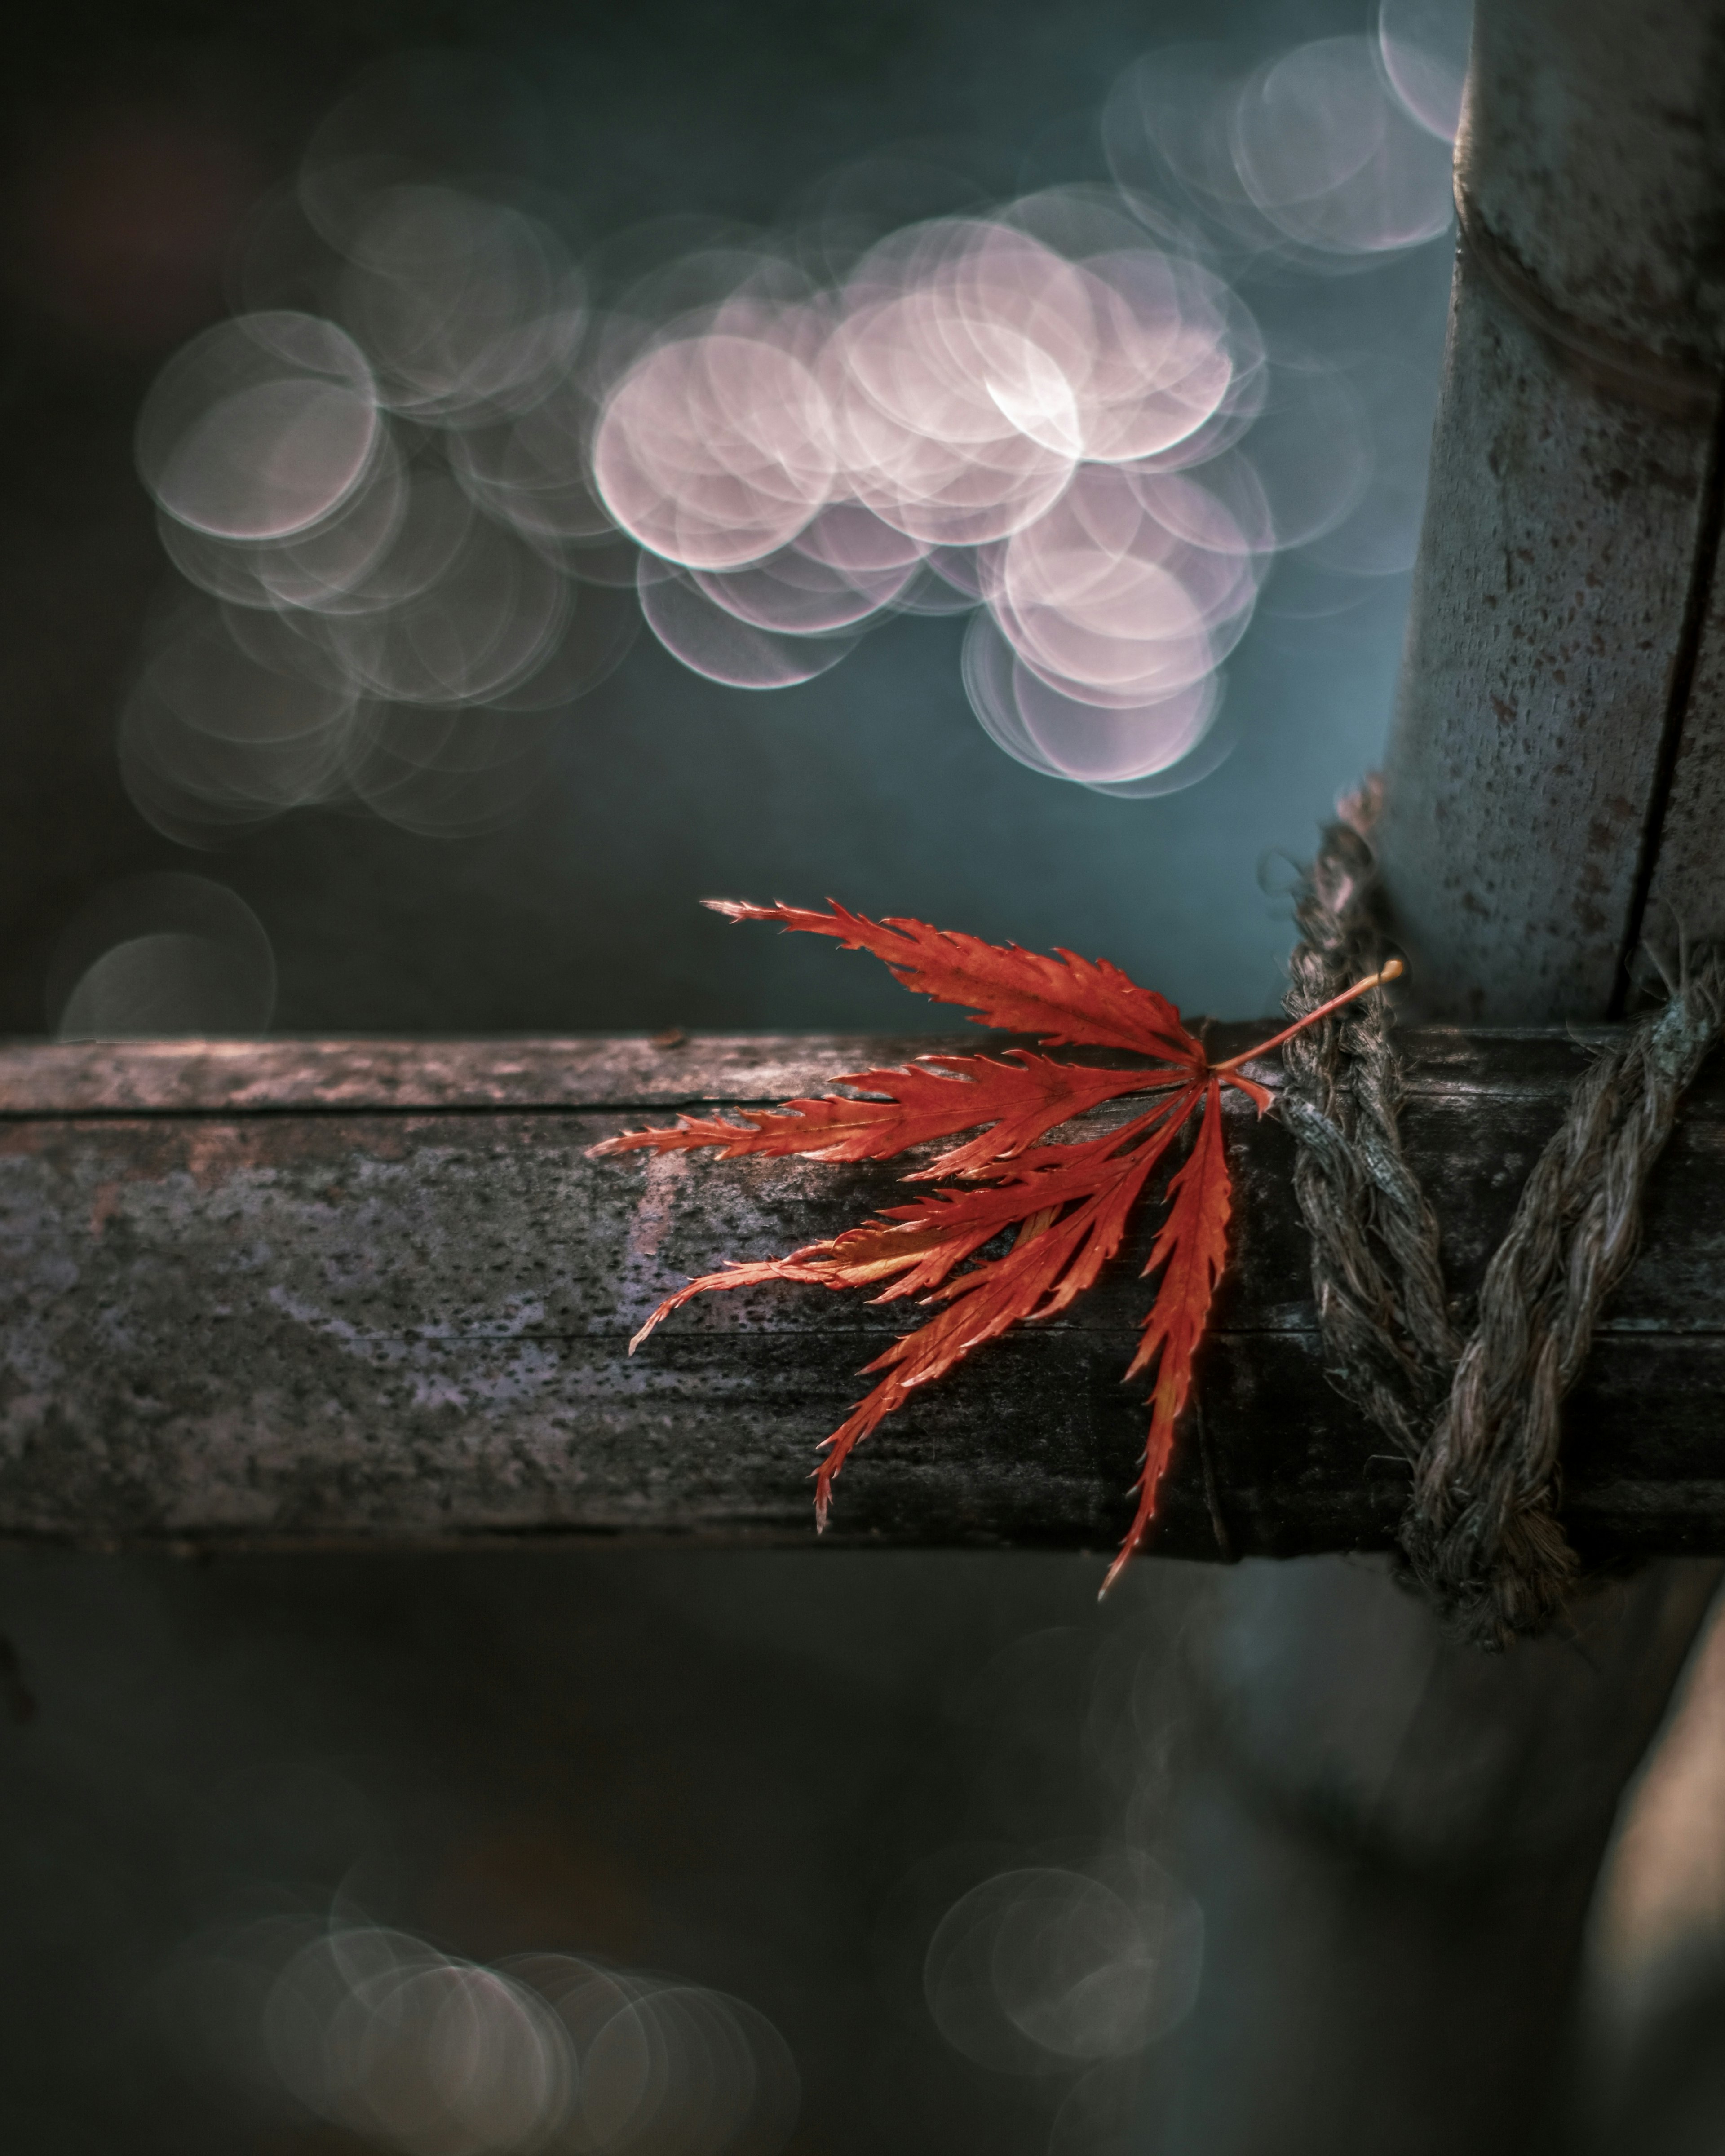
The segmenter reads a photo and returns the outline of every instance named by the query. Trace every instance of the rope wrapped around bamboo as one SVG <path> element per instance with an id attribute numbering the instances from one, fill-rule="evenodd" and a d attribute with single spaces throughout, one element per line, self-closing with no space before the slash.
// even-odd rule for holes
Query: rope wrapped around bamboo
<path id="1" fill-rule="evenodd" d="M 1410 1464 L 1413 1486 L 1399 1534 L 1409 1570 L 1465 1637 L 1492 1650 L 1548 1628 L 1579 1581 L 1579 1563 L 1559 1522 L 1561 1402 L 1582 1372 L 1600 1307 L 1635 1257 L 1644 1183 L 1672 1129 L 1678 1103 L 1725 1025 L 1725 970 L 1712 956 L 1682 968 L 1667 1001 L 1596 1056 L 1577 1084 L 1563 1122 L 1527 1178 L 1509 1230 L 1490 1262 L 1468 1337 L 1461 1337 L 1444 1281 L 1436 1219 L 1400 1149 L 1399 1068 L 1387 998 L 1368 995 L 1286 1044 L 1281 1113 L 1300 1144 L 1295 1190 L 1312 1240 L 1314 1291 L 1329 1374 L 1342 1393 L 1372 1416 Z M 1386 956 L 1371 834 L 1380 798 L 1375 779 L 1343 803 L 1295 896 L 1299 932 L 1286 1008 L 1304 1016 Z"/>

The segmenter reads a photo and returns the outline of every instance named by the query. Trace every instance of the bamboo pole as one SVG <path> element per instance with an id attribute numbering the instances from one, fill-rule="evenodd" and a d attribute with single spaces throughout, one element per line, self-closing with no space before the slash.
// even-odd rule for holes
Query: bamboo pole
<path id="1" fill-rule="evenodd" d="M 1461 237 L 1426 516 L 1387 772 L 1384 844 L 1389 895 L 1425 1016 L 1478 1024 L 1600 1019 L 1622 1009 L 1635 946 L 1649 932 L 1672 941 L 1674 912 L 1693 934 L 1725 927 L 1725 623 L 1712 572 L 1719 538 L 1721 365 L 1725 354 L 1725 12 L 1712 0 L 1483 0 L 1455 175 Z"/>
<path id="2" fill-rule="evenodd" d="M 836 1233 L 900 1194 L 892 1168 L 586 1157 L 618 1129 L 829 1090 L 841 1072 L 898 1062 L 929 1041 L 750 1038 L 650 1042 L 143 1044 L 0 1049 L 0 1364 L 13 1376 L 0 1426 L 0 1536 L 203 1548 L 631 1535 L 811 1543 L 814 1450 L 864 1386 L 858 1368 L 924 1312 L 802 1286 L 713 1297 L 680 1314 L 632 1357 L 630 1336 L 688 1276 Z M 1228 1124 L 1236 1195 L 1228 1278 L 1152 1539 L 1157 1552 L 1206 1559 L 1389 1547 L 1407 1492 L 1407 1467 L 1325 1379 L 1287 1130 L 1236 1096 Z M 849 1466 L 838 1487 L 834 1542 L 1114 1549 L 1125 1529 L 1147 1419 L 1143 1385 L 1122 1385 L 1142 1324 L 1153 1208 L 1124 1263 L 1061 1319 L 1013 1333 L 895 1414 Z M 1713 1227 L 1725 1204 L 1725 1070 L 1694 1096 L 1648 1194 L 1649 1251 L 1624 1288 L 1573 1408 L 1568 1526 L 1592 1557 L 1725 1546 L 1725 1476 L 1712 1404 L 1725 1391 L 1725 1272 Z M 1531 1162 L 1559 1118 L 1584 1050 L 1564 1032 L 1471 1037 L 1444 1029 L 1408 1040 L 1409 1156 L 1438 1196 L 1458 1289 L 1475 1286 L 1516 1197 L 1506 1163 Z M 1213 1055 L 1263 1039 L 1264 1024 L 1212 1033 Z M 1615 1441 L 1625 1400 L 1636 1403 L 1632 1442 Z"/>

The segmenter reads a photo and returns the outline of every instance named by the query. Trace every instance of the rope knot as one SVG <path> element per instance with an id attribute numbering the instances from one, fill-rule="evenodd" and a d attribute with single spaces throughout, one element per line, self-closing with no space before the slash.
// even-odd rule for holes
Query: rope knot
<path id="1" fill-rule="evenodd" d="M 1401 1151 L 1399 1065 L 1382 993 L 1363 998 L 1286 1045 L 1282 1113 L 1299 1144 L 1296 1193 L 1310 1234 L 1320 1329 L 1332 1382 L 1388 1433 L 1413 1468 L 1413 1488 L 1399 1535 L 1409 1570 L 1467 1638 L 1491 1649 L 1548 1628 L 1579 1580 L 1579 1564 L 1558 1518 L 1561 1401 L 1581 1374 L 1599 1309 L 1634 1258 L 1645 1180 L 1671 1132 L 1679 1101 L 1725 1024 L 1725 969 L 1712 957 L 1682 970 L 1666 1004 L 1593 1060 L 1522 1192 L 1512 1223 L 1488 1267 L 1471 1336 L 1463 1342 L 1453 1327 L 1441 1267 L 1437 1222 Z M 1295 899 L 1300 938 L 1291 963 L 1288 1013 L 1301 1017 L 1382 960 L 1377 865 L 1369 837 L 1381 795 L 1375 778 L 1341 806 Z"/>

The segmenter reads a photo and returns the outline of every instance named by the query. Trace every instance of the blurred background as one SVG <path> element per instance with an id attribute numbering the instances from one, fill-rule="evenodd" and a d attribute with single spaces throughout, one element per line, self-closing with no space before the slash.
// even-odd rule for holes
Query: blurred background
<path id="1" fill-rule="evenodd" d="M 191 872 L 234 895 L 257 917 L 275 953 L 273 992 L 254 961 L 248 1022 L 285 1030 L 439 1031 L 906 1024 L 896 991 L 822 955 L 727 933 L 692 908 L 714 891 L 819 897 L 1106 951 L 1185 1004 L 1226 1016 L 1279 1001 L 1284 909 L 1265 896 L 1266 852 L 1306 844 L 1384 726 L 1415 531 L 1448 285 L 1446 146 L 1404 116 L 1364 64 L 1373 24 L 1353 5 L 1146 8 L 1088 0 L 1058 23 L 1029 8 L 566 8 L 58 11 L 22 30 L 11 98 L 4 271 L 11 417 L 4 708 L 15 778 L 2 847 L 3 1022 L 16 1034 L 58 1029 L 81 973 L 111 942 L 190 932 L 163 896 L 124 895 L 110 920 L 100 895 L 129 873 Z M 357 562 L 393 477 L 360 397 L 393 396 L 393 453 L 427 483 L 425 523 L 479 501 L 499 540 L 580 523 L 560 500 L 510 523 L 507 424 L 547 382 L 572 387 L 541 438 L 600 393 L 656 326 L 717 301 L 804 281 L 829 293 L 871 243 L 935 213 L 973 216 L 1048 188 L 1068 191 L 1039 223 L 1083 251 L 1172 254 L 1206 280 L 1188 337 L 1219 347 L 1234 424 L 1259 417 L 1253 449 L 1281 514 L 1266 535 L 1261 501 L 1220 496 L 1246 564 L 1214 647 L 1234 643 L 1219 719 L 1233 752 L 1197 789 L 1125 802 L 1048 778 L 1005 755 L 977 721 L 962 658 L 973 600 L 927 571 L 851 651 L 806 683 L 742 694 L 673 659 L 636 607 L 594 578 L 634 580 L 633 548 L 566 547 L 562 593 L 534 584 L 514 611 L 524 647 L 572 597 L 572 643 L 524 682 L 507 654 L 459 651 L 437 694 L 483 696 L 500 675 L 514 729 L 450 703 L 417 734 L 375 706 L 359 747 L 327 773 L 305 744 L 402 655 L 296 641 L 290 629 L 352 624 L 303 606 L 305 572 L 275 610 L 218 593 L 257 566 L 223 560 L 220 534 L 302 531 L 326 500 L 362 512 L 332 542 Z M 1327 74 L 1296 81 L 1279 183 L 1303 214 L 1274 222 L 1175 141 L 1183 187 L 1157 145 L 1162 112 L 1129 69 L 1147 49 L 1229 33 L 1172 93 L 1226 148 L 1226 101 L 1264 62 L 1326 37 L 1352 38 Z M 333 326 L 301 375 L 324 403 L 278 411 L 269 441 L 209 439 L 210 410 L 254 385 L 216 325 L 262 311 L 299 311 Z M 299 454 L 310 491 L 286 504 L 223 495 L 198 460 Z M 1318 215 L 1393 121 L 1411 198 L 1387 223 L 1374 187 Z M 485 612 L 499 578 L 538 565 L 461 563 L 429 609 Z M 291 677 L 244 740 L 228 675 Z M 441 312 L 478 323 L 477 349 L 438 347 L 428 382 L 424 334 Z M 526 444 L 529 481 L 554 490 L 559 443 Z M 1019 445 L 1055 470 L 1062 412 Z M 510 331 L 530 349 L 516 383 L 496 381 Z M 1116 165 L 1149 224 L 1105 202 Z M 600 675 L 560 709 L 558 665 Z M 1363 100 L 1363 150 L 1328 138 Z"/>
<path id="2" fill-rule="evenodd" d="M 13 1036 L 939 1027 L 860 965 L 723 927 L 695 902 L 712 893 L 850 905 L 1112 958 L 1194 1013 L 1247 1016 L 1280 1002 L 1288 861 L 1379 750 L 1399 650 L 1450 280 L 1448 167 L 1467 14 L 1441 0 L 1356 4 L 762 4 L 73 5 L 13 25 L 0 223 L 3 410 L 0 1029 Z M 1158 2092 L 1204 1974 L 1204 1912 L 1180 1879 L 1180 1827 L 1205 1740 L 1193 1684 L 1222 1590 L 1202 1569 L 1142 1563 L 1100 1613 L 1087 1559 L 815 1553 L 555 1553 L 167 1561 L 11 1552 L 0 1559 L 0 2128 L 28 2150 L 1089 2151 L 1162 2148 Z M 1597 1921 L 1594 2125 L 1632 2100 L 1662 2149 L 1710 2147 L 1725 2101 L 1706 2081 L 1725 1938 L 1725 1658 L 1713 1647 L 1626 1826 Z"/>

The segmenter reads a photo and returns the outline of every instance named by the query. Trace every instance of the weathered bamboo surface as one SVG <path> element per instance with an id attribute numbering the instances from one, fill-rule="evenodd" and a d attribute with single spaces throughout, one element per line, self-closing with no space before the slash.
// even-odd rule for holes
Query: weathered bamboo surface
<path id="1" fill-rule="evenodd" d="M 1387 803 L 1378 841 L 1396 922 L 1426 1014 L 1475 1023 L 1599 1018 L 1624 1006 L 1625 968 L 1640 939 L 1725 933 L 1725 764 L 1719 550 L 1725 390 L 1725 291 L 1717 239 L 1725 162 L 1725 13 L 1715 0 L 1509 0 L 1477 10 L 1468 104 L 1455 162 L 1461 238 L 1407 648 L 1386 763 Z"/>
<path id="2" fill-rule="evenodd" d="M 833 1233 L 891 1197 L 890 1169 L 693 1158 L 588 1161 L 593 1142 L 645 1118 L 779 1098 L 940 1045 L 918 1040 L 733 1037 L 660 1046 L 642 1040 L 79 1045 L 0 1050 L 0 1535 L 100 1544 L 369 1542 L 621 1534 L 806 1541 L 814 1447 L 862 1389 L 855 1375 L 906 1316 L 814 1287 L 712 1296 L 675 1317 L 631 1360 L 626 1341 L 653 1304 L 689 1274 Z M 1065 1320 L 1000 1341 L 890 1422 L 840 1478 L 834 1541 L 1109 1548 L 1122 1532 L 1146 1419 L 1140 1388 L 1121 1385 L 1142 1309 L 1152 1210 L 1129 1253 Z M 1237 1103 L 1228 1127 L 1237 1186 L 1233 1260 L 1155 1539 L 1165 1553 L 1201 1558 L 1383 1547 L 1400 1508 L 1405 1471 L 1323 1378 L 1285 1131 Z M 1700 1086 L 1650 1193 L 1645 1250 L 1611 1311 L 1569 1420 L 1567 1495 L 1571 1529 L 1597 1555 L 1725 1548 L 1725 1072 Z M 1409 1147 L 1442 1214 L 1452 1282 L 1470 1292 L 1583 1057 L 1564 1033 L 1409 1034 Z"/>

